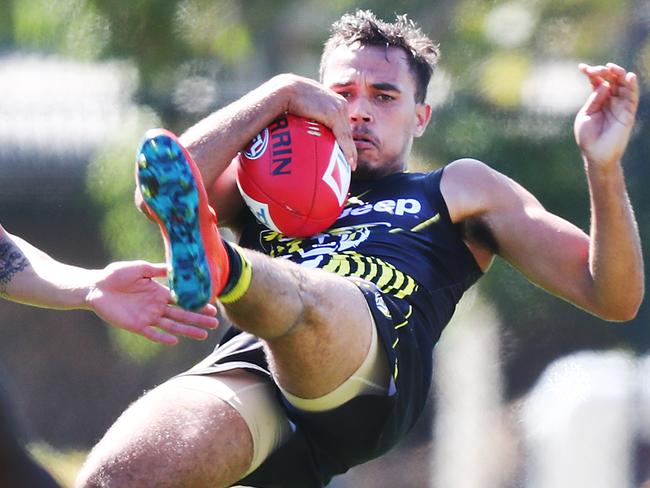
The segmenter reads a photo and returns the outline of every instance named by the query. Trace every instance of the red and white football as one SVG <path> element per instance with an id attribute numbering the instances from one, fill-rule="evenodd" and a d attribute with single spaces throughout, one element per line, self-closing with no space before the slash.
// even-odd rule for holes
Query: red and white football
<path id="1" fill-rule="evenodd" d="M 251 211 L 261 223 L 271 229 L 291 237 L 308 237 L 324 231 L 337 219 L 346 203 L 351 177 L 351 170 L 330 129 L 317 122 L 288 114 L 279 118 L 257 135 L 238 157 L 237 183 L 241 194 Z"/>

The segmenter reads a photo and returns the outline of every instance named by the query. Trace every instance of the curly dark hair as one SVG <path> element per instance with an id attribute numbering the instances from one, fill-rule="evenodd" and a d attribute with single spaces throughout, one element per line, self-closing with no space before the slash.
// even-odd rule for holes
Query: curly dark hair
<path id="1" fill-rule="evenodd" d="M 325 42 L 320 64 L 320 76 L 322 81 L 326 60 L 333 50 L 342 45 L 350 46 L 356 43 L 363 45 L 373 45 L 389 47 L 397 47 L 403 49 L 407 55 L 409 65 L 416 82 L 416 89 L 415 98 L 418 103 L 424 102 L 428 84 L 440 54 L 438 45 L 422 32 L 420 28 L 406 15 L 396 15 L 395 21 L 391 23 L 378 19 L 372 11 L 359 9 L 352 13 L 346 13 L 332 25 L 330 38 Z"/>

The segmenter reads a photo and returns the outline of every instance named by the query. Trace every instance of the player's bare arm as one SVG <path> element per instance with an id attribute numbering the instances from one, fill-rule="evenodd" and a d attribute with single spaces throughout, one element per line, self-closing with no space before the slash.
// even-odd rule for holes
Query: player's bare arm
<path id="1" fill-rule="evenodd" d="M 143 336 L 153 341 L 172 345 L 178 342 L 178 335 L 201 340 L 207 337 L 206 329 L 215 328 L 218 323 L 215 317 L 216 309 L 209 304 L 199 313 L 185 311 L 170 305 L 171 298 L 170 291 L 153 278 L 166 276 L 167 267 L 142 261 L 113 263 L 103 269 L 91 270 L 60 263 L 24 240 L 7 232 L 0 225 L 0 296 L 16 302 L 56 309 L 84 309 L 93 311 L 108 323 Z"/>
<path id="2" fill-rule="evenodd" d="M 589 76 L 594 90 L 576 117 L 574 129 L 584 162 L 589 185 L 591 204 L 591 227 L 589 235 L 565 220 L 549 212 L 527 191 L 515 182 L 477 161 L 461 160 L 451 164 L 444 175 L 442 188 L 454 221 L 479 222 L 487 228 L 493 239 L 491 251 L 488 241 L 470 238 L 470 246 L 483 252 L 495 251 L 520 269 L 531 281 L 553 293 L 605 319 L 616 321 L 630 320 L 636 315 L 644 294 L 643 262 L 638 231 L 627 193 L 620 160 L 630 136 L 638 103 L 638 87 L 635 75 L 615 65 L 595 67 L 581 65 L 581 70 Z"/>
<path id="3" fill-rule="evenodd" d="M 191 154 L 200 170 L 212 204 L 219 214 L 220 224 L 232 226 L 244 205 L 235 184 L 235 168 L 231 163 L 236 154 L 277 117 L 285 112 L 317 120 L 332 129 L 346 157 L 354 166 L 356 151 L 352 138 L 345 99 L 314 80 L 291 74 L 282 74 L 273 78 L 238 100 L 198 122 L 182 135 L 181 141 Z"/>

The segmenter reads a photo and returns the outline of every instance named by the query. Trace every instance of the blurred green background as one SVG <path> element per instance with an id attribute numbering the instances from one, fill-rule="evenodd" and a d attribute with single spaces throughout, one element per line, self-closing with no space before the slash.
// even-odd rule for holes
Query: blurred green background
<path id="1" fill-rule="evenodd" d="M 529 188 L 548 209 L 589 230 L 588 195 L 581 161 L 572 136 L 573 117 L 590 88 L 576 68 L 579 61 L 598 64 L 612 60 L 638 73 L 642 90 L 638 124 L 623 163 L 647 256 L 650 219 L 648 148 L 648 84 L 650 80 L 650 2 L 639 0 L 418 1 L 212 0 L 0 0 L 0 221 L 11 232 L 22 236 L 60 260 L 87 267 L 101 267 L 111 260 L 141 258 L 161 260 L 164 252 L 156 228 L 139 215 L 132 205 L 133 184 L 132 163 L 137 141 L 148 127 L 163 125 L 179 133 L 208 113 L 232 101 L 275 74 L 288 71 L 316 78 L 320 51 L 331 23 L 346 11 L 365 7 L 390 20 L 395 13 L 408 13 L 441 45 L 442 59 L 430 86 L 429 101 L 434 107 L 434 118 L 425 136 L 416 142 L 412 167 L 430 170 L 465 155 L 481 159 Z M 186 342 L 175 348 L 161 348 L 106 326 L 88 312 L 50 312 L 1 302 L 0 370 L 25 423 L 26 438 L 64 450 L 89 448 L 127 405 L 146 389 L 194 363 L 213 347 L 215 337 L 202 344 Z M 505 399 L 512 400 L 524 394 L 551 360 L 581 349 L 625 349 L 641 355 L 650 347 L 649 309 L 645 303 L 636 319 L 625 325 L 605 323 L 537 289 L 506 264 L 498 262 L 480 284 L 480 292 L 495 306 L 502 321 L 501 341 Z"/>

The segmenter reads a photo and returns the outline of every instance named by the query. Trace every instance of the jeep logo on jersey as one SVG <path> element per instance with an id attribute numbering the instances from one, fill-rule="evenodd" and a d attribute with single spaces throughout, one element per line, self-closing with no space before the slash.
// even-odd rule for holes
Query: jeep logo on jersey
<path id="1" fill-rule="evenodd" d="M 339 220 L 350 215 L 357 216 L 367 214 L 371 212 L 383 212 L 400 216 L 407 214 L 418 214 L 421 210 L 422 206 L 419 201 L 411 198 L 392 200 L 383 200 L 372 203 L 364 203 L 357 198 L 351 197 L 348 201 L 348 205 L 353 204 L 357 206 L 347 206 L 338 218 Z"/>
<path id="2" fill-rule="evenodd" d="M 322 179 L 333 191 L 338 201 L 339 205 L 342 205 L 347 195 L 350 183 L 351 175 L 351 170 L 350 166 L 337 143 L 335 142 L 328 166 L 323 175 Z"/>
<path id="3" fill-rule="evenodd" d="M 269 136 L 269 132 L 267 127 L 262 132 L 255 136 L 247 148 L 244 153 L 248 159 L 253 160 L 260 158 L 264 153 L 268 146 Z"/>

